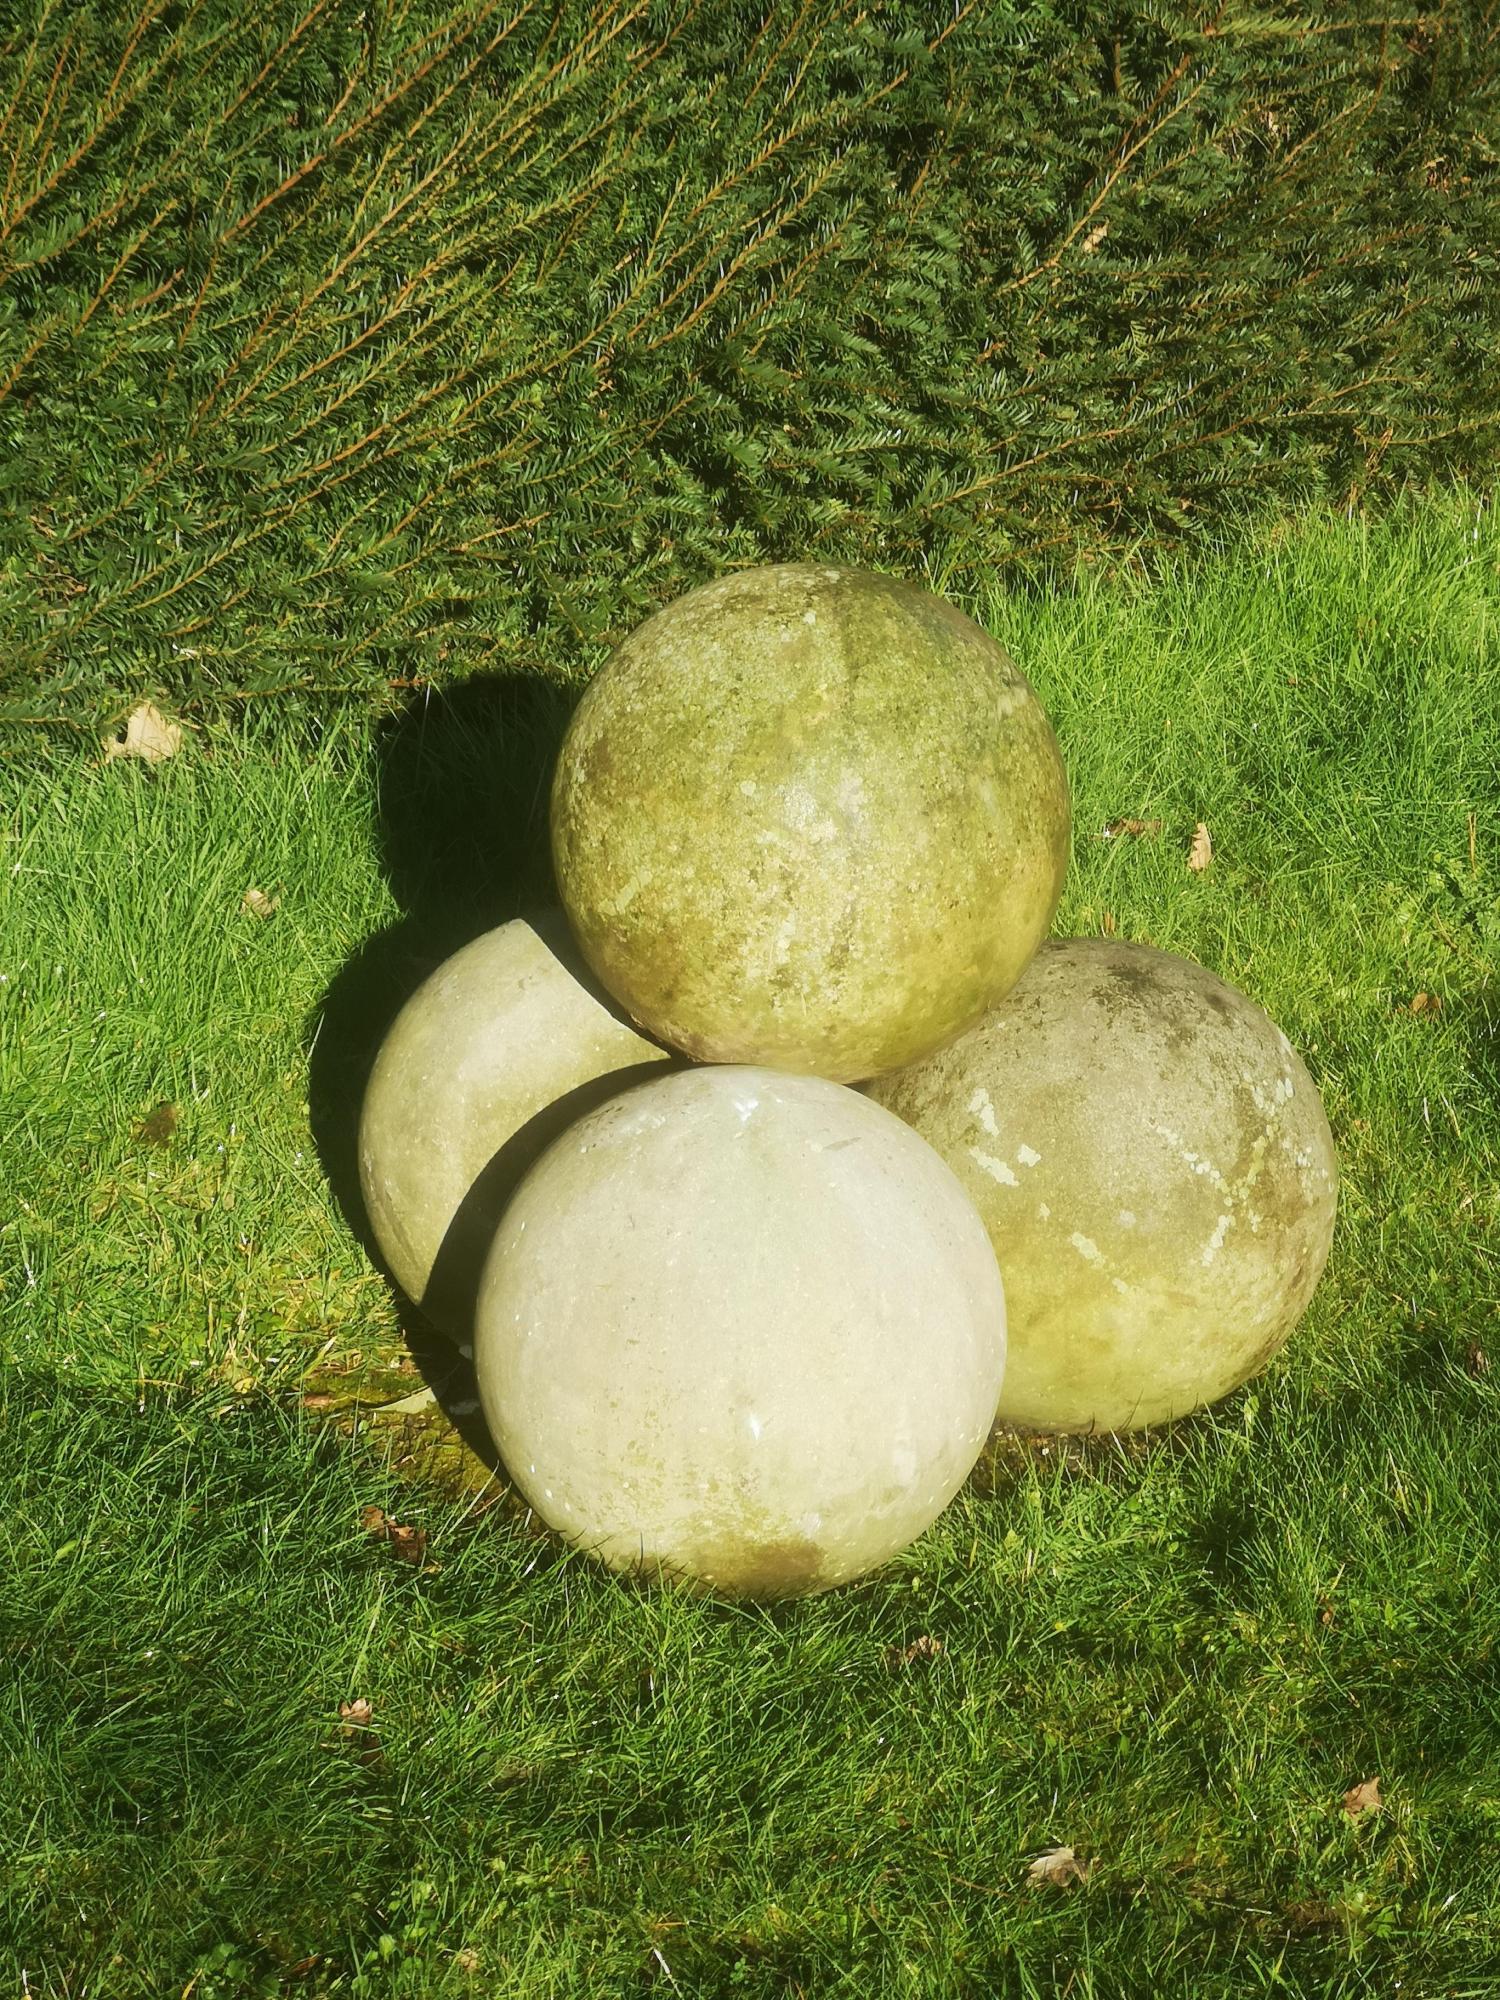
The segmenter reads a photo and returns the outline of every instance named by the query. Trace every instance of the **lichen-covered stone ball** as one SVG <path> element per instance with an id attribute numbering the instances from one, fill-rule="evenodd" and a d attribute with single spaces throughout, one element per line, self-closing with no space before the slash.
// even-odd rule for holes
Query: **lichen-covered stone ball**
<path id="1" fill-rule="evenodd" d="M 573 1125 L 532 1168 L 507 1209 L 481 1280 L 474 1353 L 484 1411 L 505 1466 L 537 1513 L 564 1537 L 613 1565 L 729 1596 L 768 1598 L 811 1593 L 851 1579 L 897 1553 L 932 1523 L 971 1471 L 990 1429 L 1005 1364 L 1005 1297 L 987 1233 L 952 1172 L 907 1126 L 856 1092 L 830 1082 L 750 1066 L 680 1071 L 636 1086 Z"/>
<path id="2" fill-rule="evenodd" d="M 1119 1430 L 1165 1422 L 1211 1403 L 1255 1374 L 1281 1345 L 1309 1303 L 1331 1249 L 1338 1169 L 1332 1135 L 1316 1086 L 1285 1036 L 1256 1004 L 1199 965 L 1145 945 L 1072 938 L 1046 943 L 1003 1003 L 949 1049 L 871 1086 L 871 1094 L 929 1140 L 955 1170 L 986 1222 L 1006 1283 L 1011 1356 L 997 1413 L 1015 1427 L 1047 1431 Z"/>
<path id="3" fill-rule="evenodd" d="M 674 1059 L 619 1018 L 589 981 L 559 915 L 533 924 L 517 920 L 477 938 L 442 964 L 406 1003 L 381 1046 L 363 1099 L 358 1148 L 362 1193 L 371 1225 L 391 1275 L 434 1324 L 463 1343 L 470 1339 L 477 1278 L 505 1201 L 526 1168 L 572 1117 Z"/>
<path id="4" fill-rule="evenodd" d="M 1052 728 L 1029 684 L 1001 646 L 937 595 L 888 575 L 790 563 L 752 568 L 691 591 L 646 621 L 621 644 L 585 693 L 562 746 L 552 793 L 552 844 L 560 896 L 596 976 L 652 1034 L 704 1061 L 760 1064 L 852 1082 L 909 1062 L 952 1039 L 1008 990 L 1051 925 L 1069 852 L 1068 787 Z"/>

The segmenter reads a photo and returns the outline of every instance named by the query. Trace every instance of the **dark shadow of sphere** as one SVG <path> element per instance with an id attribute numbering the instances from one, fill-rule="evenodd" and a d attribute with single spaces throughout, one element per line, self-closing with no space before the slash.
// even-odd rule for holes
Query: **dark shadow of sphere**
<path id="1" fill-rule="evenodd" d="M 458 945 L 527 910 L 555 901 L 547 838 L 549 789 L 557 754 L 577 693 L 531 675 L 479 675 L 442 694 L 426 690 L 379 730 L 375 746 L 381 860 L 397 902 L 424 934 Z"/>
<path id="2" fill-rule="evenodd" d="M 382 867 L 404 915 L 394 925 L 364 941 L 341 967 L 308 1023 L 310 1124 L 321 1164 L 347 1223 L 379 1267 L 385 1268 L 361 1195 L 357 1151 L 360 1111 L 376 1055 L 397 1014 L 430 973 L 467 942 L 517 916 L 538 913 L 555 900 L 547 833 L 550 777 L 578 692 L 526 674 L 478 675 L 443 693 L 426 688 L 378 728 L 372 750 L 377 792 L 377 841 Z M 483 1459 L 494 1460 L 482 1421 L 461 1409 L 472 1395 L 472 1371 L 451 1343 L 392 1283 L 412 1357 L 445 1406 L 458 1402 L 454 1425 Z M 449 1261 L 477 1277 L 472 1225 L 486 1202 L 477 1194 Z"/>

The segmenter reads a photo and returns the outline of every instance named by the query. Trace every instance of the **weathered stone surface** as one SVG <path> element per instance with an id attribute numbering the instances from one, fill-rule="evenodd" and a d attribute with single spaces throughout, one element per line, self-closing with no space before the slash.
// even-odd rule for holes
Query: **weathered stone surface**
<path id="1" fill-rule="evenodd" d="M 552 1527 L 615 1567 L 666 1573 L 700 1589 L 748 1597 L 794 1596 L 838 1584 L 890 1558 L 930 1524 L 969 1474 L 989 1431 L 1005 1360 L 1005 1299 L 985 1229 L 947 1166 L 900 1121 L 856 1093 L 823 1080 L 743 1066 L 687 1070 L 637 1086 L 573 1126 L 532 1169 L 508 1207 L 481 1282 L 474 1353 L 483 1406 L 506 1470 Z"/>
<path id="2" fill-rule="evenodd" d="M 948 1050 L 870 1086 L 870 1094 L 924 1134 L 956 1171 L 987 1224 L 1006 1283 L 1011 1351 L 998 1415 L 1029 1430 L 1118 1430 L 1165 1421 L 1210 1403 L 1253 1375 L 1282 1344 L 1311 1299 L 1331 1246 L 1338 1162 L 1317 1089 L 1289 1042 L 1259 1007 L 1202 967 L 1154 948 L 1105 940 L 1066 939 L 1047 942 L 1003 1003 Z"/>
<path id="3" fill-rule="evenodd" d="M 705 1061 L 757 1063 L 849 1081 L 907 1063 L 956 1036 L 1009 988 L 1049 928 L 1067 863 L 1070 825 L 1066 782 L 1054 734 L 1028 683 L 997 642 L 942 598 L 891 576 L 793 563 L 740 571 L 687 594 L 630 634 L 589 687 L 562 747 L 552 795 L 553 849 L 560 894 L 589 964 L 635 1019 L 660 1038 Z"/>
<path id="4" fill-rule="evenodd" d="M 527 1167 L 569 1121 L 641 1075 L 650 1074 L 674 1059 L 623 1021 L 594 989 L 559 916 L 538 926 L 515 920 L 475 940 L 438 968 L 403 1008 L 380 1050 L 362 1104 L 359 1157 L 363 1196 L 378 1243 L 394 1278 L 435 1324 L 463 1342 L 470 1338 L 477 1278 L 505 1201 Z"/>

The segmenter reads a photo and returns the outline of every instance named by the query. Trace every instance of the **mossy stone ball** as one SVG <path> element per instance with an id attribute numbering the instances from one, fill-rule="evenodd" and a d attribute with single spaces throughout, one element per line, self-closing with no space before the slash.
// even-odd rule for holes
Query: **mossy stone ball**
<path id="1" fill-rule="evenodd" d="M 844 1582 L 894 1556 L 934 1521 L 970 1472 L 987 1437 L 1005 1366 L 1004 1290 L 984 1227 L 952 1172 L 907 1126 L 856 1092 L 827 1081 L 750 1067 L 689 1069 L 635 1086 L 574 1124 L 532 1168 L 505 1212 L 480 1285 L 474 1357 L 485 1416 L 507 1470 L 544 1522 L 609 1565 L 730 1597 L 771 1598 L 807 1594 Z"/>
<path id="2" fill-rule="evenodd" d="M 591 683 L 564 738 L 552 790 L 552 844 L 559 892 L 586 959 L 603 984 L 651 1034 L 703 1061 L 758 1064 L 852 1082 L 910 1062 L 959 1035 L 1010 987 L 1051 925 L 1071 839 L 1067 786 L 1054 732 L 1029 683 L 999 644 L 943 598 L 895 577 L 832 566 L 785 563 L 737 572 L 683 595 L 629 635 Z"/>
<path id="3" fill-rule="evenodd" d="M 1259 1006 L 1200 965 L 1146 945 L 1080 938 L 1048 941 L 1003 1003 L 949 1049 L 871 1086 L 871 1093 L 941 1151 L 985 1219 L 1006 1283 L 1011 1356 L 997 1414 L 1011 1426 L 1034 1431 L 1115 1431 L 1161 1423 L 1208 1405 L 1254 1375 L 1281 1346 L 1309 1303 L 1331 1249 L 1338 1161 L 1318 1090 L 1287 1038 Z"/>
<path id="4" fill-rule="evenodd" d="M 477 1278 L 505 1201 L 527 1167 L 570 1120 L 632 1081 L 676 1060 L 621 1019 L 582 969 L 561 916 L 508 923 L 471 942 L 436 969 L 404 1006 L 381 1045 L 363 1099 L 358 1148 L 361 1189 L 375 1238 L 393 1278 L 433 1324 L 465 1344 L 471 1336 Z"/>

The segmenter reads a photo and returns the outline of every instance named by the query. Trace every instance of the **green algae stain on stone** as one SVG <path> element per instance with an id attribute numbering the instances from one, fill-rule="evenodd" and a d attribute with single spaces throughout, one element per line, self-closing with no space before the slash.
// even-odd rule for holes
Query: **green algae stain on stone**
<path id="1" fill-rule="evenodd" d="M 750 569 L 692 591 L 646 622 L 623 643 L 584 696 L 562 749 L 552 797 L 553 852 L 560 892 L 583 952 L 598 979 L 650 1033 L 704 1061 L 757 1063 L 849 1081 L 909 1063 L 960 1034 L 1012 986 L 1052 922 L 1067 862 L 1070 828 L 1066 782 L 1054 733 L 1029 684 L 1000 646 L 952 605 L 898 578 L 795 563 Z"/>
<path id="2" fill-rule="evenodd" d="M 1317 1089 L 1284 1035 L 1257 1005 L 1203 968 L 1152 947 L 1074 938 L 1045 943 L 1007 1000 L 947 1050 L 871 1085 L 870 1094 L 912 1124 L 953 1166 L 987 1224 L 1006 1285 L 1011 1350 L 998 1416 L 1023 1430 L 1118 1430 L 1164 1422 L 1212 1402 L 1252 1376 L 1281 1346 L 1309 1303 L 1331 1247 L 1338 1161 Z"/>
<path id="3" fill-rule="evenodd" d="M 817 1543 L 805 1538 L 746 1535 L 740 1542 L 725 1537 L 691 1553 L 684 1580 L 703 1590 L 751 1600 L 771 1601 L 816 1593 L 824 1584 L 824 1553 Z"/>

